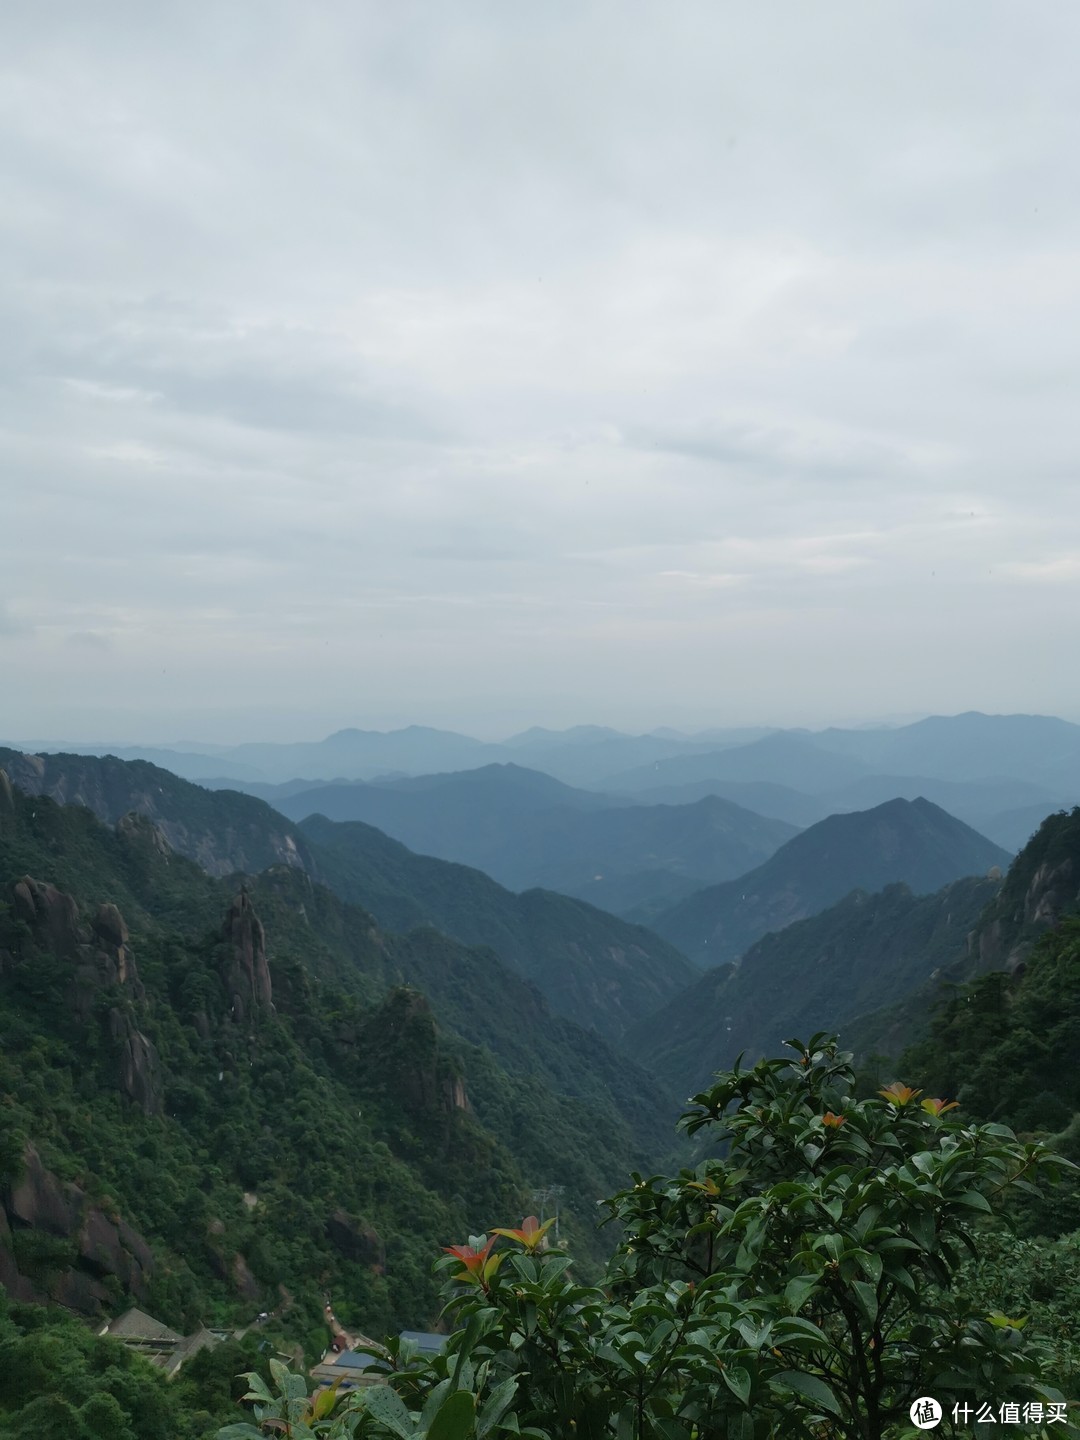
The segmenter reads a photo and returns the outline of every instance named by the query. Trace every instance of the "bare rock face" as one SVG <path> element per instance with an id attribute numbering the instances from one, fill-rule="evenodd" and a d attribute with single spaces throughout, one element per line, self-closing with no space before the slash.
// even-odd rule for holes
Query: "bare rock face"
<path id="1" fill-rule="evenodd" d="M 77 1227 L 81 1206 L 81 1192 L 73 1185 L 63 1183 L 45 1169 L 36 1148 L 28 1145 L 23 1156 L 23 1174 L 6 1195 L 4 1205 L 10 1223 L 32 1228 L 57 1237 L 69 1237 Z"/>
<path id="2" fill-rule="evenodd" d="M 207 1256 L 212 1270 L 219 1280 L 230 1284 L 241 1298 L 248 1301 L 257 1301 L 261 1298 L 262 1288 L 250 1268 L 242 1253 L 236 1251 L 229 1257 L 222 1248 L 212 1245 L 208 1247 Z M 220 1222 L 211 1224 L 210 1233 L 215 1236 L 224 1234 L 224 1225 Z"/>
<path id="3" fill-rule="evenodd" d="M 161 1110 L 162 1096 L 161 1070 L 156 1049 L 150 1040 L 138 1030 L 131 1030 L 124 1039 L 121 1063 L 121 1086 L 127 1097 L 148 1115 L 157 1113 Z"/>
<path id="4" fill-rule="evenodd" d="M 117 949 L 125 947 L 129 939 L 128 929 L 117 907 L 110 903 L 101 904 L 91 927 L 95 936 L 105 945 Z"/>
<path id="5" fill-rule="evenodd" d="M 163 857 L 167 858 L 172 852 L 170 845 L 160 829 L 150 818 L 135 811 L 129 811 L 116 822 L 116 832 L 119 837 L 133 847 L 146 849 Z"/>
<path id="6" fill-rule="evenodd" d="M 1032 874 L 1022 894 L 1015 894 L 1006 908 L 968 935 L 968 956 L 976 961 L 979 972 L 997 969 L 1015 970 L 1026 962 L 1029 953 L 1041 934 L 1057 926 L 1063 915 L 1080 907 L 1080 863 L 1075 856 L 1066 855 L 1039 864 Z"/>
<path id="7" fill-rule="evenodd" d="M 116 993 L 119 1002 L 109 1008 L 107 1019 L 110 1036 L 119 1056 L 118 1084 L 124 1094 L 149 1114 L 160 1109 L 160 1069 L 154 1046 L 139 1029 L 135 1018 L 147 1000 L 130 947 L 127 926 L 115 904 L 101 904 L 89 925 L 82 924 L 75 899 L 52 886 L 25 875 L 11 887 L 10 896 L 15 915 L 29 927 L 36 950 L 19 963 L 37 965 L 61 962 L 71 966 L 70 1008 L 81 1024 L 91 1024 L 102 991 Z"/>
<path id="8" fill-rule="evenodd" d="M 149 1244 L 125 1221 L 91 1205 L 80 1187 L 64 1182 L 47 1170 L 34 1146 L 25 1147 L 22 1177 L 0 1196 L 0 1281 L 12 1297 L 42 1303 L 52 1300 L 87 1316 L 98 1315 L 110 1300 L 110 1292 L 105 1283 L 111 1279 L 137 1300 L 145 1300 L 154 1263 Z M 70 1267 L 48 1278 L 20 1273 L 11 1246 L 12 1231 L 29 1229 L 72 1242 L 74 1261 Z"/>
<path id="9" fill-rule="evenodd" d="M 313 862 L 285 819 L 272 817 L 252 801 L 252 809 L 237 808 L 236 798 L 209 801 L 216 813 L 209 821 L 191 813 L 190 794 L 196 788 L 146 762 L 127 762 L 110 756 L 32 755 L 7 752 L 3 758 L 11 784 L 28 795 L 44 795 L 61 805 L 81 805 L 91 810 L 104 824 L 115 825 L 124 838 L 153 845 L 164 856 L 173 851 L 196 862 L 211 875 L 222 877 L 239 872 L 257 874 L 274 863 L 305 871 L 313 870 Z"/>
<path id="10" fill-rule="evenodd" d="M 265 932 L 246 891 L 242 891 L 233 902 L 225 918 L 222 935 L 232 951 L 223 970 L 223 977 L 230 1000 L 232 1017 L 238 1023 L 244 1023 L 272 1009 L 272 988 L 265 948 Z"/>
<path id="11" fill-rule="evenodd" d="M 5 770 L 0 767 L 0 819 L 14 812 L 14 798 L 10 778 Z"/>
<path id="12" fill-rule="evenodd" d="M 23 876 L 12 888 L 12 901 L 16 917 L 28 925 L 40 945 L 62 959 L 75 959 L 84 936 L 80 932 L 78 908 L 75 900 L 52 885 L 38 881 L 29 876 Z"/>
<path id="13" fill-rule="evenodd" d="M 1033 877 L 1025 897 L 1024 916 L 1026 924 L 1049 927 L 1056 924 L 1065 910 L 1074 906 L 1080 898 L 1080 887 L 1073 860 L 1068 857 L 1055 866 L 1047 864 L 1040 866 Z"/>
<path id="14" fill-rule="evenodd" d="M 338 1208 L 330 1215 L 325 1227 L 327 1238 L 343 1257 L 368 1267 L 377 1275 L 385 1272 L 385 1247 L 377 1230 L 366 1222 L 350 1215 L 344 1209 Z"/>

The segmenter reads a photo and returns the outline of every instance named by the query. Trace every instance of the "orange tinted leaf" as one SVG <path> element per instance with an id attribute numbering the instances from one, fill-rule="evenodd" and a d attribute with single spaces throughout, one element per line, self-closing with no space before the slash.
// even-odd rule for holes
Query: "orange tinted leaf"
<path id="1" fill-rule="evenodd" d="M 899 1107 L 905 1106 L 922 1093 L 920 1089 L 914 1089 L 899 1082 L 895 1082 L 889 1086 L 878 1091 L 879 1095 Z"/>

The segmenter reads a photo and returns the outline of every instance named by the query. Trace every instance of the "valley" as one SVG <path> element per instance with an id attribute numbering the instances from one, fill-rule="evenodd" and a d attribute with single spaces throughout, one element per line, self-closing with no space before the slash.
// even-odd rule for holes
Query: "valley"
<path id="1" fill-rule="evenodd" d="M 7 1111 L 0 1155 L 0 1283 L 18 1304 L 54 1302 L 94 1322 L 134 1302 L 183 1335 L 200 1326 L 246 1327 L 255 1308 L 267 1314 L 267 1336 L 321 1354 L 327 1286 L 344 1333 L 431 1327 L 439 1306 L 427 1264 L 440 1247 L 558 1192 L 563 1236 L 588 1276 L 610 1247 L 595 1205 L 631 1172 L 697 1163 L 674 1127 L 685 1099 L 720 1069 L 776 1053 L 790 1037 L 837 1031 L 866 1075 L 884 1083 L 901 1073 L 963 1097 L 981 1114 L 1054 1134 L 1069 1155 L 1079 1102 L 1065 1081 L 1079 1016 L 1064 974 L 1074 957 L 1070 916 L 1080 912 L 1080 809 L 1049 811 L 1016 856 L 937 803 L 948 798 L 1025 813 L 1041 783 L 1067 785 L 1073 759 L 1006 761 L 990 737 L 968 766 L 997 765 L 997 779 L 921 778 L 946 768 L 949 743 L 775 734 L 717 744 L 650 737 L 532 735 L 508 748 L 521 758 L 567 754 L 548 772 L 429 736 L 333 738 L 337 764 L 482 759 L 478 767 L 307 783 L 324 775 L 198 784 L 148 759 L 0 749 L 0 1079 Z M 979 1103 L 980 1045 L 1015 1047 L 1029 992 L 1048 1037 L 1015 1063 L 1036 1066 L 1037 1106 L 1017 1079 L 996 1107 Z M 1054 1236 L 1080 1222 L 1071 1191 L 1030 1220 Z M 252 768 L 311 762 L 312 751 L 263 749 L 243 751 Z M 955 1032 L 947 1074 L 933 1036 Z M 1063 997 L 1059 1023 L 1044 1013 L 1049 990 Z M 855 772 L 901 761 L 921 773 Z M 976 1011 L 956 1009 L 970 989 Z"/>

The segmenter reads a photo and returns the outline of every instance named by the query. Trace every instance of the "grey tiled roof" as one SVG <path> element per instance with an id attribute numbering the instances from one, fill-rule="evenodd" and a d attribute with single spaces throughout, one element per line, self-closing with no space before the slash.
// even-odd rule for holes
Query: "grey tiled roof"
<path id="1" fill-rule="evenodd" d="M 104 1332 L 109 1337 L 125 1340 L 155 1342 L 166 1344 L 177 1344 L 184 1338 L 169 1327 L 138 1309 L 134 1307 L 109 1323 Z"/>

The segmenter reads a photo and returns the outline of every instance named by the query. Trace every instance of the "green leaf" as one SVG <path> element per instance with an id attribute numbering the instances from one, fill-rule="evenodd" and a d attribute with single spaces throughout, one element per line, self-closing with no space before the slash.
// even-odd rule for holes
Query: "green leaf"
<path id="1" fill-rule="evenodd" d="M 485 1318 L 483 1313 L 478 1313 L 471 1317 L 466 1327 L 464 1335 L 458 1347 L 452 1376 L 455 1389 L 459 1386 L 462 1368 L 485 1327 Z"/>
<path id="2" fill-rule="evenodd" d="M 813 1322 L 801 1316 L 783 1318 L 776 1326 L 776 1344 L 784 1347 L 796 1344 L 801 1341 L 828 1347 L 831 1343 L 825 1333 Z"/>
<path id="3" fill-rule="evenodd" d="M 878 1311 L 878 1298 L 876 1288 L 862 1281 L 854 1280 L 850 1283 L 866 1319 L 872 1324 L 876 1321 Z"/>
<path id="4" fill-rule="evenodd" d="M 803 1396 L 827 1412 L 839 1417 L 841 1413 L 839 1404 L 831 1388 L 818 1377 L 794 1371 L 784 1371 L 776 1375 L 775 1380 L 794 1392 Z"/>
<path id="5" fill-rule="evenodd" d="M 244 1398 L 266 1402 L 273 1402 L 273 1396 L 258 1372 L 250 1372 L 242 1376 L 248 1383 L 248 1391 Z"/>
<path id="6" fill-rule="evenodd" d="M 426 1396 L 419 1423 L 421 1430 L 426 1430 L 430 1425 L 443 1401 L 453 1388 L 451 1379 L 448 1375 L 438 1383 Z"/>
<path id="7" fill-rule="evenodd" d="M 338 1398 L 340 1382 L 335 1383 L 319 1393 L 315 1398 L 312 1405 L 312 1415 L 314 1419 L 319 1420 L 323 1419 L 330 1415 Z"/>
<path id="8" fill-rule="evenodd" d="M 806 1302 L 809 1297 L 818 1289 L 819 1281 L 817 1276 L 798 1276 L 789 1281 L 784 1291 L 785 1300 L 793 1312 L 798 1312 Z"/>
<path id="9" fill-rule="evenodd" d="M 883 1269 L 883 1263 L 879 1254 L 859 1250 L 855 1257 L 857 1262 L 870 1281 L 875 1285 L 880 1281 Z"/>
<path id="10" fill-rule="evenodd" d="M 227 1426 L 217 1431 L 215 1440 L 265 1440 L 265 1433 L 247 1422 L 239 1422 Z"/>
<path id="11" fill-rule="evenodd" d="M 748 1404 L 752 1385 L 751 1376 L 745 1368 L 737 1366 L 724 1367 L 721 1373 L 724 1380 L 728 1387 L 744 1405 Z"/>
<path id="12" fill-rule="evenodd" d="M 359 1392 L 361 1399 L 360 1409 L 401 1440 L 415 1440 L 417 1433 L 412 1416 L 397 1393 L 386 1385 L 378 1385 Z"/>
<path id="13" fill-rule="evenodd" d="M 499 1422 L 514 1399 L 518 1384 L 517 1378 L 512 1377 L 504 1381 L 493 1390 L 487 1399 L 477 1419 L 476 1432 L 478 1440 L 483 1440 Z"/>
<path id="14" fill-rule="evenodd" d="M 992 1213 L 992 1208 L 987 1199 L 981 1192 L 974 1190 L 969 1190 L 956 1197 L 954 1203 L 987 1213 Z"/>
<path id="15" fill-rule="evenodd" d="M 936 1236 L 936 1228 L 933 1214 L 927 1211 L 913 1213 L 908 1220 L 908 1227 L 912 1235 L 923 1251 L 929 1251 L 933 1248 Z"/>
<path id="16" fill-rule="evenodd" d="M 466 1440 L 474 1434 L 475 1406 L 475 1397 L 466 1391 L 457 1391 L 449 1396 L 440 1408 L 428 1432 L 428 1440 Z"/>

